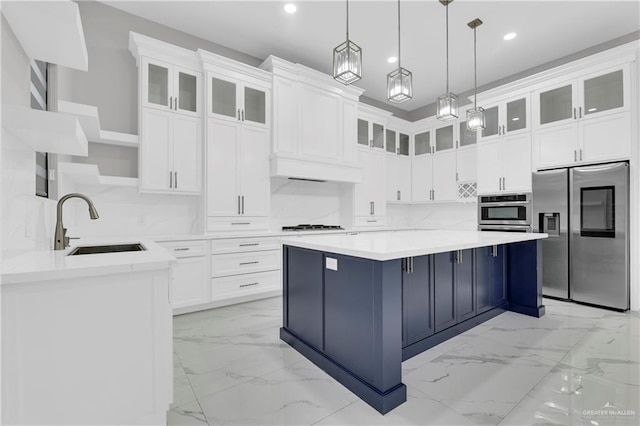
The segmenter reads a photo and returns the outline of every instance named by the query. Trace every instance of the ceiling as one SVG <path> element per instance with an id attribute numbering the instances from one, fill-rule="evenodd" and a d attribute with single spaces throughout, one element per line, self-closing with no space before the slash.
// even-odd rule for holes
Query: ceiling
<path id="1" fill-rule="evenodd" d="M 450 90 L 457 94 L 473 89 L 473 32 L 466 24 L 478 17 L 485 23 L 477 29 L 478 87 L 633 32 L 640 30 L 640 4 L 639 0 L 623 1 L 511 1 L 457 0 L 449 5 L 449 26 Z M 285 1 L 217 1 L 103 1 L 108 5 L 253 56 L 262 60 L 271 54 L 287 60 L 303 64 L 328 74 L 332 74 L 332 49 L 345 40 L 346 2 L 341 0 L 289 0 L 298 6 L 296 14 L 286 14 L 283 8 Z M 445 8 L 436 0 L 401 0 L 402 66 L 413 73 L 414 99 L 401 104 L 392 104 L 386 100 L 386 74 L 398 66 L 387 62 L 388 56 L 397 56 L 397 2 L 393 0 L 350 0 L 350 39 L 363 49 L 363 77 L 355 85 L 366 90 L 365 96 L 409 111 L 431 104 L 445 91 Z M 503 37 L 507 32 L 517 32 L 515 40 L 504 41 Z"/>

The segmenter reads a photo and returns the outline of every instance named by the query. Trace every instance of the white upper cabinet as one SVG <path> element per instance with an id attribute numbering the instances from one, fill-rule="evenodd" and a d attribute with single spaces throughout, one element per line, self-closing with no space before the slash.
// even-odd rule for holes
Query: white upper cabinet
<path id="1" fill-rule="evenodd" d="M 358 159 L 363 169 L 363 178 L 362 183 L 354 184 L 354 226 L 372 228 L 386 225 L 386 199 L 385 195 L 386 177 L 385 169 L 386 167 L 385 154 L 381 151 L 370 150 L 365 147 L 358 149 Z"/>
<path id="2" fill-rule="evenodd" d="M 531 134 L 527 132 L 485 142 L 479 143 L 477 147 L 477 195 L 492 194 L 503 192 L 530 192 L 532 188 L 531 177 Z"/>
<path id="3" fill-rule="evenodd" d="M 140 134 L 139 159 L 139 190 L 144 193 L 197 194 L 201 192 L 202 148 L 203 131 L 201 97 L 201 76 L 200 65 L 196 53 L 188 50 L 135 33 L 130 33 L 129 47 L 137 62 L 139 70 L 139 130 Z"/>
<path id="4" fill-rule="evenodd" d="M 410 149 L 411 140 L 409 131 L 402 127 L 403 125 L 408 127 L 406 123 L 396 118 L 391 118 L 385 131 L 385 145 L 387 168 L 387 183 L 386 185 L 388 202 L 399 202 L 403 203 L 412 201 L 412 181 Z"/>
<path id="5" fill-rule="evenodd" d="M 466 120 L 458 120 L 458 132 L 456 156 L 456 182 L 457 200 L 462 201 L 477 201 L 477 146 L 478 132 L 468 130 Z"/>
<path id="6" fill-rule="evenodd" d="M 157 60 L 145 57 L 142 62 L 142 106 L 189 115 L 201 118 L 200 99 L 202 90 L 200 86 L 201 73 Z"/>
<path id="7" fill-rule="evenodd" d="M 365 146 L 382 150 L 385 145 L 385 126 L 379 122 L 362 118 L 358 118 L 357 129 L 357 138 L 358 146 Z"/>
<path id="8" fill-rule="evenodd" d="M 628 159 L 630 155 L 632 127 L 631 112 L 630 67 L 629 63 L 624 63 L 568 80 L 555 83 L 534 92 L 534 118 L 535 122 L 534 143 L 535 164 L 537 169 L 569 165 L 624 159 Z"/>
<path id="9" fill-rule="evenodd" d="M 260 126 L 269 127 L 268 120 L 269 91 L 262 87 L 245 82 L 239 79 L 234 79 L 227 76 L 209 73 L 208 78 L 209 87 L 208 94 L 208 114 L 212 117 L 231 120 Z"/>
<path id="10" fill-rule="evenodd" d="M 485 129 L 479 132 L 480 140 L 487 141 L 506 136 L 524 132 L 530 131 L 531 127 L 529 121 L 529 95 L 527 94 L 492 103 L 487 103 L 487 106 L 482 105 L 485 110 Z"/>

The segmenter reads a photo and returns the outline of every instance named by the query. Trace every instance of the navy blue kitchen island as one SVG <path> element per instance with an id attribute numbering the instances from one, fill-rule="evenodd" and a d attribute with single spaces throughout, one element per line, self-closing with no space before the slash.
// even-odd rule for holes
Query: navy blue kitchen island
<path id="1" fill-rule="evenodd" d="M 508 310 L 537 317 L 544 315 L 542 300 L 540 239 L 547 234 L 521 234 L 466 231 L 439 231 L 408 231 L 292 237 L 283 239 L 283 325 L 279 334 L 283 340 L 374 408 L 384 414 L 406 401 L 406 386 L 402 383 L 401 362 Z"/>

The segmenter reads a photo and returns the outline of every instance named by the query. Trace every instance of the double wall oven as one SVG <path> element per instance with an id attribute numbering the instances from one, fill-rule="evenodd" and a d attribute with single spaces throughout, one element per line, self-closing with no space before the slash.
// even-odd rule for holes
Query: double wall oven
<path id="1" fill-rule="evenodd" d="M 531 213 L 532 209 L 531 202 L 531 193 L 519 193 L 515 194 L 506 194 L 482 195 L 478 197 L 478 229 L 482 231 L 532 232 L 531 221 Z"/>

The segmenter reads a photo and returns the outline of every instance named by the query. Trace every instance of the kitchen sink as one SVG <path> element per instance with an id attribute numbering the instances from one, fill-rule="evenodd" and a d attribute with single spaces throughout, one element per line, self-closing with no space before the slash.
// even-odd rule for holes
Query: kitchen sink
<path id="1" fill-rule="evenodd" d="M 131 243 L 127 244 L 104 245 L 92 246 L 80 246 L 73 249 L 68 255 L 69 256 L 92 254 L 117 253 L 122 252 L 145 251 L 147 250 L 142 244 L 138 243 Z"/>

